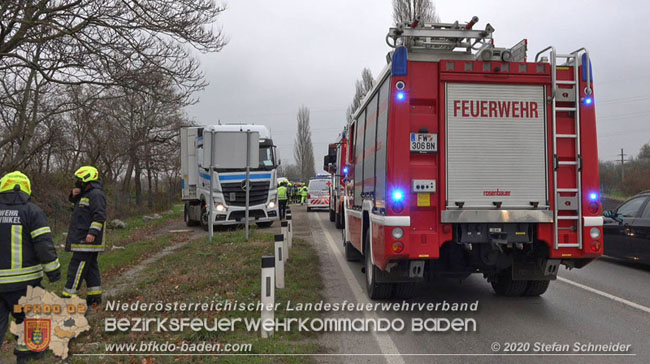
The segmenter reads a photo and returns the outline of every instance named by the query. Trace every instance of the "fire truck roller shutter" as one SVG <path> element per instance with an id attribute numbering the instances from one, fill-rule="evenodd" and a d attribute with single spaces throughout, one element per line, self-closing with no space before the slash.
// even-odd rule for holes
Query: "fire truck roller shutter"
<path id="1" fill-rule="evenodd" d="M 385 207 L 386 186 L 385 182 L 386 176 L 386 155 L 388 120 L 388 112 L 390 85 L 390 78 L 387 78 L 383 83 L 379 92 L 379 103 L 378 107 L 376 148 L 375 175 L 375 199 L 377 207 Z"/>
<path id="2" fill-rule="evenodd" d="M 376 92 L 372 97 L 366 108 L 366 118 L 365 129 L 363 161 L 364 170 L 363 193 L 374 193 L 375 160 L 376 144 L 376 127 L 377 115 L 378 95 Z"/>
<path id="3" fill-rule="evenodd" d="M 448 208 L 456 208 L 456 202 L 464 202 L 463 209 L 482 208 L 495 208 L 494 202 L 501 202 L 501 209 L 510 209 L 534 208 L 529 204 L 534 201 L 539 203 L 538 207 L 546 207 L 548 199 L 547 176 L 547 147 L 545 117 L 544 88 L 538 85 L 469 84 L 447 83 L 446 88 L 447 202 Z"/>
<path id="4" fill-rule="evenodd" d="M 366 113 L 362 112 L 359 116 L 355 124 L 354 137 L 354 162 L 355 160 L 354 169 L 354 197 L 353 206 L 361 208 L 362 204 L 362 200 L 361 196 L 362 192 L 363 174 L 363 162 L 364 140 L 365 118 Z"/>

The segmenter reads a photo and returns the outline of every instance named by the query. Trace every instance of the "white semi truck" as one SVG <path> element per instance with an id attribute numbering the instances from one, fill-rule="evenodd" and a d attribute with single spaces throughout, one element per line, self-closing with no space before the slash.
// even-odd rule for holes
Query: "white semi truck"
<path id="1" fill-rule="evenodd" d="M 249 218 L 249 222 L 254 222 L 260 227 L 270 227 L 279 217 L 277 194 L 277 153 L 269 131 L 264 125 L 213 125 L 181 128 L 181 158 L 182 186 L 182 200 L 185 201 L 184 217 L 188 226 L 200 225 L 207 230 L 209 226 L 209 212 L 210 178 L 213 178 L 213 192 L 214 200 L 213 207 L 214 225 L 232 225 L 244 223 L 246 195 L 246 169 L 216 169 L 210 177 L 208 162 L 204 163 L 204 147 L 209 149 L 209 145 L 204 145 L 204 132 L 229 133 L 249 130 L 259 134 L 259 166 L 250 169 Z"/>

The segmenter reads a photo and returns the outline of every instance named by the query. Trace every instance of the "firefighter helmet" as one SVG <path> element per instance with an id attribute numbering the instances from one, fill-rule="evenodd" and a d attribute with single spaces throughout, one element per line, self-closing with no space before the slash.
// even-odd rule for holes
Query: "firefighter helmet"
<path id="1" fill-rule="evenodd" d="M 97 181 L 99 179 L 99 175 L 98 171 L 95 167 L 89 166 L 81 166 L 74 174 L 74 175 L 85 183 L 93 181 Z"/>
<path id="2" fill-rule="evenodd" d="M 20 190 L 29 195 L 31 195 L 31 183 L 29 179 L 26 175 L 19 171 L 14 171 L 3 176 L 0 180 L 0 192 L 4 192 L 13 190 L 17 184 L 19 186 Z"/>

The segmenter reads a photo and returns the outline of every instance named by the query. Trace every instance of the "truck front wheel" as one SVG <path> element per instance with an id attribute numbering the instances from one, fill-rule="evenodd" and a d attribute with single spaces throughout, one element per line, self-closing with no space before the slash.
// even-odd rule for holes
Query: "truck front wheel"
<path id="1" fill-rule="evenodd" d="M 365 269 L 367 292 L 370 299 L 387 299 L 391 297 L 393 285 L 388 283 L 378 283 L 376 278 L 379 273 L 379 270 L 372 262 L 369 238 L 369 234 L 365 234 L 364 244 Z"/>
<path id="2" fill-rule="evenodd" d="M 336 217 L 335 211 L 331 209 L 329 209 L 329 218 L 331 222 L 334 222 Z"/>
<path id="3" fill-rule="evenodd" d="M 206 207 L 205 206 L 205 202 L 202 202 L 201 205 L 200 224 L 202 228 L 206 231 L 210 230 L 208 226 L 209 222 L 209 215 Z"/>
<path id="4" fill-rule="evenodd" d="M 500 272 L 491 283 L 492 286 L 497 295 L 509 297 L 521 296 L 525 291 L 529 282 L 525 280 L 512 280 L 512 273 L 510 269 L 507 269 Z"/>

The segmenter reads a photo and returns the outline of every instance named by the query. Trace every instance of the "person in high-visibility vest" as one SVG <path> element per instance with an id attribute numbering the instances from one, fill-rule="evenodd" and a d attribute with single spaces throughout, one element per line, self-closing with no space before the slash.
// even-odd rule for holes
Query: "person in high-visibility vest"
<path id="1" fill-rule="evenodd" d="M 278 188 L 278 192 L 279 210 L 280 218 L 282 221 L 285 217 L 285 212 L 287 204 L 288 198 L 288 190 L 286 182 L 282 182 L 280 186 Z"/>
<path id="2" fill-rule="evenodd" d="M 308 188 L 306 185 L 302 187 L 300 191 L 301 193 L 301 205 L 304 205 L 306 199 L 308 194 Z"/>
<path id="3" fill-rule="evenodd" d="M 52 234 L 46 216 L 42 210 L 30 201 L 31 191 L 31 183 L 27 176 L 17 170 L 3 176 L 0 180 L 0 245 L 0 347 L 2 346 L 9 321 L 9 315 L 12 314 L 17 324 L 21 324 L 25 319 L 25 315 L 22 311 L 14 312 L 14 305 L 18 304 L 20 298 L 26 296 L 28 286 L 41 286 L 42 277 L 46 275 L 51 283 L 59 280 L 61 276 L 59 260 L 53 243 Z M 44 352 L 36 352 L 30 351 L 25 342 L 17 342 L 14 351 L 17 358 L 17 363 L 26 363 L 43 357 Z"/>
<path id="4" fill-rule="evenodd" d="M 99 180 L 99 174 L 96 168 L 89 166 L 82 166 L 74 174 L 76 178 L 75 186 L 68 199 L 75 204 L 66 242 L 66 251 L 73 252 L 68 269 L 66 284 L 62 293 L 62 297 L 71 297 L 78 294 L 84 279 L 87 286 L 87 296 L 86 301 L 89 306 L 102 304 L 102 293 L 100 272 L 98 264 L 98 253 L 105 250 L 104 232 L 106 217 L 106 198 Z"/>

